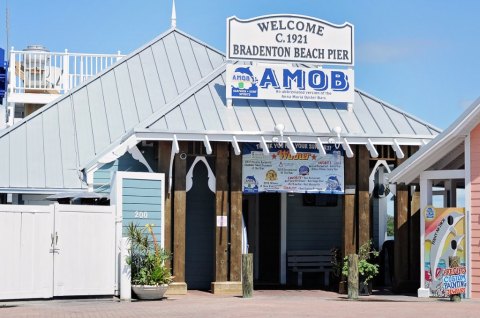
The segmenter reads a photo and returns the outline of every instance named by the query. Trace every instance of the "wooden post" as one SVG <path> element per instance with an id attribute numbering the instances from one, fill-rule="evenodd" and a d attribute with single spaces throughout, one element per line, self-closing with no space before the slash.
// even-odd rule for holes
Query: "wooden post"
<path id="1" fill-rule="evenodd" d="M 216 217 L 228 217 L 228 179 L 227 181 L 228 173 L 228 144 L 224 143 L 218 143 L 216 149 L 217 150 L 215 167 L 216 171 Z M 215 282 L 223 282 L 227 281 L 228 251 L 228 227 L 216 226 L 216 234 L 215 253 L 216 257 L 215 264 Z"/>
<path id="2" fill-rule="evenodd" d="M 173 273 L 175 277 L 175 282 L 185 282 L 185 257 L 186 235 L 186 160 L 180 158 L 179 154 L 177 154 L 174 163 L 175 168 L 174 197 L 174 222 L 173 267 Z M 180 153 L 187 150 L 187 144 L 184 142 L 180 142 Z"/>
<path id="3" fill-rule="evenodd" d="M 359 286 L 358 267 L 358 255 L 356 254 L 352 254 L 348 255 L 348 270 L 349 268 L 348 277 L 348 298 L 351 299 L 358 299 Z"/>
<path id="4" fill-rule="evenodd" d="M 346 255 L 351 254 L 356 252 L 356 237 L 355 214 L 356 173 L 356 165 L 355 163 L 356 157 L 351 158 L 345 158 L 345 190 L 343 212 L 343 237 L 342 255 Z"/>
<path id="5" fill-rule="evenodd" d="M 459 267 L 460 265 L 460 260 L 458 256 L 450 256 L 449 259 L 449 266 L 450 268 Z M 450 295 L 450 300 L 454 302 L 460 302 L 461 300 L 461 295 L 459 294 L 454 294 Z"/>
<path id="6" fill-rule="evenodd" d="M 420 187 L 416 185 L 415 192 L 411 195 L 411 199 L 409 215 L 410 220 L 409 233 L 409 264 L 413 265 L 409 267 L 409 280 L 415 283 L 416 286 L 420 287 L 421 276 L 420 267 L 421 258 L 420 255 L 420 220 L 421 216 L 420 207 Z M 419 146 L 409 146 L 409 157 L 419 150 Z"/>
<path id="7" fill-rule="evenodd" d="M 401 291 L 408 278 L 408 268 L 410 265 L 408 259 L 409 254 L 408 245 L 409 234 L 408 227 L 408 187 L 404 184 L 397 184 L 395 205 L 394 224 L 394 235 L 395 239 L 394 250 L 394 289 L 397 291 Z"/>
<path id="8" fill-rule="evenodd" d="M 230 244 L 231 242 L 230 251 L 230 281 L 235 281 L 239 282 L 241 280 L 242 258 L 242 178 L 242 155 L 234 155 L 232 152 L 231 161 L 231 203 L 230 207 L 231 211 L 230 218 Z"/>
<path id="9" fill-rule="evenodd" d="M 171 142 L 167 141 L 159 141 L 158 144 L 158 172 L 166 174 L 165 175 L 164 207 L 164 247 L 167 252 L 172 252 L 171 238 L 172 232 L 172 223 L 171 198 L 172 194 L 168 195 L 170 164 L 171 146 Z M 167 267 L 171 268 L 171 259 L 165 262 Z"/>
<path id="10" fill-rule="evenodd" d="M 408 280 L 408 275 L 410 263 L 409 260 L 409 207 L 409 187 L 404 184 L 397 184 L 396 191 L 394 218 L 394 235 L 395 239 L 394 252 L 394 290 L 398 292 L 402 291 Z M 396 160 L 396 167 L 406 160 L 408 156 L 408 148 L 405 146 L 401 146 L 402 150 L 405 155 L 405 158 L 399 159 Z"/>
<path id="11" fill-rule="evenodd" d="M 251 253 L 247 254 L 243 254 L 242 257 L 242 290 L 243 298 L 251 298 L 253 295 L 253 255 L 254 254 Z"/>
<path id="12" fill-rule="evenodd" d="M 358 224 L 359 232 L 359 240 L 358 245 L 361 246 L 366 243 L 370 242 L 370 222 L 371 224 L 370 215 L 370 203 L 369 186 L 370 164 L 369 166 L 370 158 L 370 154 L 366 146 L 360 145 L 358 151 L 357 161 L 358 163 L 358 177 L 357 181 L 358 189 L 358 198 L 359 202 L 358 206 L 359 216 Z"/>
<path id="13" fill-rule="evenodd" d="M 412 197 L 410 209 L 410 245 L 409 250 L 410 264 L 413 266 L 410 266 L 409 280 L 416 282 L 416 285 L 420 286 L 421 273 L 420 272 L 420 234 L 420 219 L 421 215 L 420 208 L 420 190 L 418 185 Z"/>

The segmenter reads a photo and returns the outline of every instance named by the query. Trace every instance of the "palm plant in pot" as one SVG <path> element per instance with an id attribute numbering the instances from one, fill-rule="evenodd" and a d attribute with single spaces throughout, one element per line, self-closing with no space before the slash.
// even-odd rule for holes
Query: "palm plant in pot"
<path id="1" fill-rule="evenodd" d="M 131 268 L 131 277 L 132 289 L 139 299 L 162 299 L 169 285 L 173 281 L 173 277 L 170 272 L 169 268 L 165 266 L 165 261 L 171 258 L 171 254 L 159 247 L 151 224 L 147 224 L 144 229 L 133 223 L 130 223 L 127 230 L 128 236 L 130 243 L 129 254 L 127 258 L 127 262 Z M 149 238 L 151 235 L 151 241 Z"/>

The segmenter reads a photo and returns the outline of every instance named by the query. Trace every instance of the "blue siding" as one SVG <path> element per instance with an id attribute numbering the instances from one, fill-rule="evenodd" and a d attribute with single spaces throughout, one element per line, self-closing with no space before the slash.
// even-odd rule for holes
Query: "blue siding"
<path id="1" fill-rule="evenodd" d="M 163 194 L 162 181 L 158 180 L 148 180 L 128 178 L 124 178 L 122 184 L 122 206 L 123 222 L 124 236 L 126 233 L 126 228 L 132 222 L 143 228 L 147 224 L 154 224 L 153 231 L 157 240 L 161 244 L 162 239 L 161 234 L 163 223 L 162 214 Z"/>
<path id="2" fill-rule="evenodd" d="M 104 193 L 110 193 L 112 175 L 117 171 L 147 172 L 149 171 L 143 164 L 133 158 L 130 153 L 127 152 L 121 157 L 115 161 L 104 165 L 97 170 L 94 174 L 94 183 L 93 187 L 95 192 Z M 148 156 L 154 154 L 150 152 L 144 152 L 145 158 L 149 164 L 153 169 L 156 166 L 152 164 L 153 159 Z"/>

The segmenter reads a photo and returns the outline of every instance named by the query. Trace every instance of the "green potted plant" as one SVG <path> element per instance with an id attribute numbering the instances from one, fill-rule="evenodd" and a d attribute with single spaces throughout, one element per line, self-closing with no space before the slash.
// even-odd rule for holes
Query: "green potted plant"
<path id="1" fill-rule="evenodd" d="M 127 232 L 130 243 L 129 254 L 127 258 L 127 262 L 131 268 L 131 277 L 132 289 L 139 299 L 162 299 L 169 285 L 173 281 L 173 277 L 170 272 L 169 268 L 165 266 L 165 261 L 171 258 L 171 254 L 159 247 L 155 236 L 153 232 L 153 224 L 147 224 L 144 228 L 138 227 L 135 223 L 130 223 L 128 227 Z M 151 240 L 148 239 L 151 235 Z"/>
<path id="2" fill-rule="evenodd" d="M 341 294 L 346 294 L 346 282 L 342 278 L 344 277 L 342 273 L 343 267 L 343 263 L 342 254 L 341 250 L 337 247 L 334 247 L 330 250 L 331 254 L 332 276 L 332 281 L 331 279 L 333 290 L 334 290 Z"/>
<path id="3" fill-rule="evenodd" d="M 371 292 L 371 281 L 379 272 L 379 265 L 372 262 L 372 258 L 377 258 L 379 254 L 372 246 L 372 242 L 371 240 L 360 246 L 358 255 L 358 259 L 359 293 L 363 295 L 369 295 Z M 344 276 L 348 276 L 349 267 L 348 266 L 348 256 L 345 256 L 343 262 L 342 273 Z"/>

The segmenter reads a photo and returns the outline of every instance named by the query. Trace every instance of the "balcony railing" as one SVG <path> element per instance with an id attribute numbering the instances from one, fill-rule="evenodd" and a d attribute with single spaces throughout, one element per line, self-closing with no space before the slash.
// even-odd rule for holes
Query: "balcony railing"
<path id="1" fill-rule="evenodd" d="M 17 96 L 30 93 L 59 95 L 67 92 L 98 73 L 108 68 L 125 55 L 115 54 L 92 54 L 70 53 L 66 49 L 64 53 L 33 51 L 16 51 L 12 49 L 10 52 L 10 60 L 8 94 Z"/>

